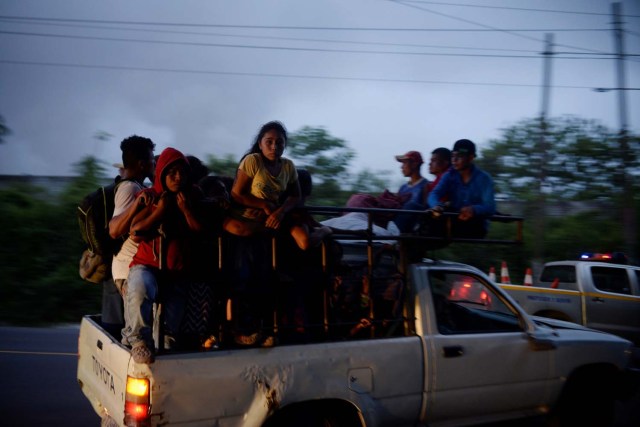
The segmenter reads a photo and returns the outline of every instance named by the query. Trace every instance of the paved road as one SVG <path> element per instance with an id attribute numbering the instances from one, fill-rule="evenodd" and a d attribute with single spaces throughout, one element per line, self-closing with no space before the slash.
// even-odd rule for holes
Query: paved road
<path id="1" fill-rule="evenodd" d="M 0 423 L 5 426 L 17 427 L 54 426 L 77 427 L 100 426 L 100 420 L 80 390 L 76 382 L 78 327 L 42 328 L 26 328 L 0 327 Z"/>
<path id="2" fill-rule="evenodd" d="M 81 391 L 76 381 L 78 326 L 68 326 L 67 327 L 39 328 L 0 327 L 0 424 L 13 427 L 56 426 L 77 427 L 99 426 L 100 421 Z M 640 390 L 633 399 L 617 405 L 617 415 L 615 427 L 640 427 Z M 488 424 L 477 427 L 542 427 L 543 423 L 540 417 L 516 422 Z"/>

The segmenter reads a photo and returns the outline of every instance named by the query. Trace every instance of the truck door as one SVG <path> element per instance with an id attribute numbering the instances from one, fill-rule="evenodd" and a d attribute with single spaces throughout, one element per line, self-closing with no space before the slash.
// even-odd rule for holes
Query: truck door
<path id="1" fill-rule="evenodd" d="M 606 266 L 590 266 L 584 284 L 586 325 L 592 328 L 605 331 L 630 339 L 639 340 L 638 333 L 640 329 L 640 296 L 634 293 L 631 274 L 635 274 L 634 270 L 626 267 Z"/>
<path id="2" fill-rule="evenodd" d="M 480 419 L 484 416 L 516 411 L 532 410 L 542 405 L 546 401 L 547 381 L 550 376 L 550 362 L 553 351 L 533 349 L 519 322 L 518 314 L 481 278 L 472 274 L 431 269 L 428 274 L 433 309 L 423 315 L 429 316 L 430 332 L 423 332 L 432 367 L 427 393 L 427 419 L 431 422 L 456 419 Z"/>

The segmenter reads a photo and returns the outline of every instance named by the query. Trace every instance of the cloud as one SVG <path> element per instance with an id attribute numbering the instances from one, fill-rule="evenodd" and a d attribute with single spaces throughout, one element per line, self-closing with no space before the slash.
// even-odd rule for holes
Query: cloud
<path id="1" fill-rule="evenodd" d="M 401 177 L 392 156 L 415 148 L 426 154 L 438 146 L 447 146 L 464 136 L 481 145 L 500 135 L 501 129 L 540 114 L 544 29 L 607 28 L 610 24 L 609 5 L 580 2 L 524 2 L 521 8 L 558 9 L 605 13 L 588 15 L 418 4 L 427 11 L 382 1 L 244 1 L 240 2 L 174 1 L 99 2 L 95 1 L 3 1 L 2 15 L 49 18 L 73 18 L 79 22 L 3 22 L 3 31 L 66 35 L 84 39 L 1 34 L 0 43 L 4 62 L 0 62 L 0 112 L 12 133 L 0 147 L 0 174 L 72 175 L 72 164 L 91 153 L 110 164 L 120 159 L 119 141 L 135 132 L 152 138 L 160 150 L 169 145 L 204 159 L 207 154 L 239 156 L 247 150 L 260 126 L 267 121 L 278 118 L 293 132 L 305 125 L 323 127 L 336 137 L 344 139 L 357 152 L 354 173 L 361 169 L 394 171 L 396 180 Z M 552 65 L 551 115 L 572 114 L 600 120 L 614 129 L 618 125 L 616 92 L 594 93 L 589 87 L 615 87 L 614 63 L 610 60 L 562 59 L 557 54 Z M 564 32 L 555 33 L 556 51 L 585 52 L 577 48 L 611 52 L 614 43 L 609 32 Z M 328 30 L 338 28 L 473 29 L 495 27 L 517 29 L 537 28 L 541 31 L 519 33 L 446 31 Z M 638 61 L 626 61 L 628 86 L 639 87 Z M 637 92 L 627 94 L 631 119 L 640 106 Z M 640 15 L 638 2 L 623 2 L 627 15 Z M 269 29 L 258 26 L 321 27 L 325 30 Z M 200 27 L 195 24 L 223 24 L 251 26 L 243 28 Z M 106 131 L 114 137 L 105 142 L 94 138 L 97 131 Z M 188 25 L 124 25 L 123 21 Z M 504 2 L 488 1 L 477 5 L 504 7 Z M 629 52 L 637 47 L 637 39 L 629 35 Z M 468 56 L 433 56 L 433 52 Z M 630 27 L 638 22 L 636 18 L 627 18 Z M 117 21 L 100 24 L 86 20 Z"/>

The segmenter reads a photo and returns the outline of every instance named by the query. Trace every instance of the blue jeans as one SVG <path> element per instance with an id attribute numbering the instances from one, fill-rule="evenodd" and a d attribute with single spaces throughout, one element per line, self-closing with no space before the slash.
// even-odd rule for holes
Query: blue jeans
<path id="1" fill-rule="evenodd" d="M 123 313 L 124 301 L 113 279 L 109 279 L 102 282 L 103 289 L 102 296 L 102 327 L 114 336 L 114 337 L 119 336 L 124 325 L 124 318 Z"/>
<path id="2" fill-rule="evenodd" d="M 183 316 L 185 299 L 184 283 L 162 281 L 160 271 L 155 268 L 143 265 L 135 265 L 130 268 L 127 284 L 124 307 L 125 327 L 122 332 L 122 343 L 132 346 L 143 340 L 148 346 L 153 347 L 152 327 L 153 323 L 153 306 L 159 295 L 159 291 L 163 292 L 161 298 L 163 305 L 165 335 L 177 335 L 180 329 L 180 325 Z"/>

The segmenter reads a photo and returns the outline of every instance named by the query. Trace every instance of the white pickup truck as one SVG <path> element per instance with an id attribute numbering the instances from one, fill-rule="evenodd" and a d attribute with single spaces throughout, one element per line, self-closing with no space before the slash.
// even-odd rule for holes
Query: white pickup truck
<path id="1" fill-rule="evenodd" d="M 548 262 L 544 265 L 540 275 L 534 286 L 524 286 L 507 284 L 501 285 L 527 312 L 534 315 L 569 321 L 624 337 L 640 345 L 640 267 L 636 266 L 597 261 L 588 259 L 582 260 Z"/>
<path id="2" fill-rule="evenodd" d="M 560 425 L 604 425 L 611 419 L 615 400 L 627 378 L 632 344 L 617 336 L 588 329 L 572 323 L 531 317 L 505 292 L 478 269 L 464 264 L 440 261 L 403 262 L 403 237 L 398 237 L 393 246 L 371 243 L 345 243 L 344 257 L 352 267 L 358 262 L 365 270 L 369 292 L 367 317 L 347 326 L 333 311 L 341 309 L 330 292 L 335 284 L 348 281 L 330 272 L 326 277 L 333 278 L 324 299 L 324 319 L 319 337 L 306 343 L 281 343 L 269 348 L 237 348 L 231 345 L 208 351 L 170 351 L 158 354 L 151 365 L 134 363 L 129 350 L 100 326 L 100 316 L 86 316 L 82 319 L 79 338 L 78 384 L 106 426 L 265 426 L 336 426 L 355 427 L 467 425 L 546 414 Z M 388 277 L 402 284 L 393 293 L 378 289 L 389 283 Z M 381 307 L 395 307 L 381 314 Z M 389 306 L 389 298 L 398 298 Z"/>

